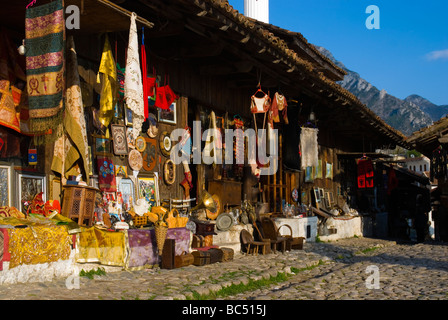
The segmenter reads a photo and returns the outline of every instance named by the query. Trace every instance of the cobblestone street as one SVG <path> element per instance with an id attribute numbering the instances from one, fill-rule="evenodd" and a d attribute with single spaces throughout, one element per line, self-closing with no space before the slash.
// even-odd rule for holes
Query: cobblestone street
<path id="1" fill-rule="evenodd" d="M 171 270 L 165 270 L 156 268 L 133 271 L 106 272 L 102 275 L 96 275 L 91 279 L 83 276 L 49 282 L 6 285 L 0 286 L 0 298 L 4 300 L 181 300 L 189 299 L 248 300 L 377 300 L 381 299 L 404 300 L 428 299 L 433 300 L 448 300 L 448 246 L 444 244 L 398 244 L 393 241 L 365 238 L 353 238 L 325 243 L 306 243 L 303 250 L 294 250 L 289 252 L 255 256 L 236 254 L 234 261 L 198 267 L 192 266 Z M 379 288 L 371 287 L 378 283 Z M 378 276 L 375 283 L 373 276 Z"/>

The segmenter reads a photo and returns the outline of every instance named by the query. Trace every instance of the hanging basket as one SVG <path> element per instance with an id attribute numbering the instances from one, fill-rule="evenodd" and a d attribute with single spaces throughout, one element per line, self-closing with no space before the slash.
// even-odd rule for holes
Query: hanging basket
<path id="1" fill-rule="evenodd" d="M 158 223 L 157 223 L 154 228 L 155 232 L 156 240 L 159 253 L 159 256 L 162 256 L 163 250 L 164 245 L 168 229 L 168 226 L 162 225 Z"/>

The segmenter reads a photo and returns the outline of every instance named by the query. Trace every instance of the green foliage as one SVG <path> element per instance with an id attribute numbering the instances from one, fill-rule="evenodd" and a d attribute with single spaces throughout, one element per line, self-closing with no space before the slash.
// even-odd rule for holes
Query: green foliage
<path id="1" fill-rule="evenodd" d="M 86 271 L 83 269 L 80 271 L 79 276 L 88 277 L 86 278 L 93 279 L 94 277 L 94 275 L 100 275 L 98 276 L 106 275 L 105 269 L 103 268 L 98 268 L 97 270 L 93 270 L 93 269 L 89 271 Z"/>

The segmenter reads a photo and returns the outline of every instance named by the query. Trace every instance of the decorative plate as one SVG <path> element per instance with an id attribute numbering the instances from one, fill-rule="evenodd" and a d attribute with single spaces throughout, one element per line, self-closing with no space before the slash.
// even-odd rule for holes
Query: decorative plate
<path id="1" fill-rule="evenodd" d="M 147 134 L 150 138 L 154 138 L 157 136 L 158 132 L 158 125 L 157 118 L 154 114 L 150 113 L 149 113 L 148 117 L 149 123 L 149 128 L 147 132 Z"/>
<path id="2" fill-rule="evenodd" d="M 225 231 L 229 230 L 232 226 L 234 221 L 233 222 L 233 218 L 229 213 L 225 212 L 226 213 L 221 213 L 216 219 L 216 227 L 221 231 Z"/>
<path id="3" fill-rule="evenodd" d="M 142 152 L 144 151 L 146 147 L 146 143 L 145 139 L 141 136 L 140 136 L 136 138 L 135 142 L 135 146 L 137 151 Z"/>
<path id="4" fill-rule="evenodd" d="M 175 181 L 176 171 L 176 167 L 174 163 L 171 159 L 169 159 L 165 161 L 164 166 L 164 180 L 167 185 L 172 185 Z"/>
<path id="5" fill-rule="evenodd" d="M 143 164 L 143 160 L 142 156 L 140 152 L 134 149 L 130 151 L 128 158 L 129 164 L 132 170 L 137 171 L 138 171 L 142 168 Z"/>
<path id="6" fill-rule="evenodd" d="M 166 157 L 170 157 L 170 153 L 172 148 L 172 142 L 171 144 L 170 134 L 166 131 L 164 131 L 160 136 L 159 144 L 160 144 L 161 153 Z"/>

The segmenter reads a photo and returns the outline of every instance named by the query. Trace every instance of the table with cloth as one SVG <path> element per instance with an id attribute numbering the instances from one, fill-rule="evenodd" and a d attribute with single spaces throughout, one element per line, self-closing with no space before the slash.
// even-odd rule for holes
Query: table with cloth
<path id="1" fill-rule="evenodd" d="M 46 218 L 38 215 L 31 215 L 26 218 L 20 218 L 13 216 L 0 216 L 0 270 L 3 270 L 3 262 L 9 261 L 9 269 L 26 264 L 38 264 L 54 262 L 61 260 L 68 260 L 71 252 L 73 240 L 66 223 L 59 220 Z"/>
<path id="2" fill-rule="evenodd" d="M 153 266 L 160 263 L 158 253 L 154 229 L 132 229 L 117 231 L 109 231 L 100 229 L 95 227 L 89 228 L 82 228 L 82 232 L 77 235 L 77 242 L 76 263 L 99 263 L 105 265 L 123 267 L 127 269 L 141 269 L 147 267 Z M 172 239 L 176 240 L 175 249 L 175 254 L 180 255 L 184 252 L 189 252 L 190 240 L 190 231 L 185 228 L 170 228 L 167 233 L 167 239 Z"/>

